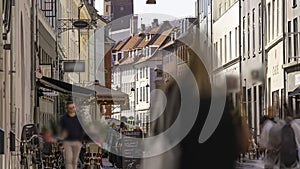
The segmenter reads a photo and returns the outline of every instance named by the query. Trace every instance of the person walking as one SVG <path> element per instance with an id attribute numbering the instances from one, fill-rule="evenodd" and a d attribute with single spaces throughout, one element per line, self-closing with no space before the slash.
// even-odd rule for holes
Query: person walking
<path id="1" fill-rule="evenodd" d="M 62 137 L 64 141 L 64 146 L 65 152 L 64 150 L 65 161 L 65 165 L 66 169 L 77 169 L 77 164 L 82 145 L 82 140 L 84 136 L 84 132 L 82 127 L 78 119 L 76 112 L 76 107 L 74 103 L 75 102 L 69 101 L 66 103 L 66 107 L 67 113 L 61 117 L 60 126 L 61 124 L 61 131 Z"/>

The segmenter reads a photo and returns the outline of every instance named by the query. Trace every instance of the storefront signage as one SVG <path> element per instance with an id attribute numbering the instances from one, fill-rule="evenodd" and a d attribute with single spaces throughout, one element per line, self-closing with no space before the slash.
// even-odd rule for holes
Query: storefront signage
<path id="1" fill-rule="evenodd" d="M 122 151 L 124 156 L 123 159 L 123 164 L 122 164 L 124 169 L 137 169 L 141 168 L 141 163 L 140 159 L 136 158 L 133 158 L 135 153 L 137 156 L 137 154 L 141 155 L 142 151 L 141 146 L 140 139 L 133 139 L 136 138 L 141 138 L 142 136 L 142 132 L 140 131 L 126 131 L 122 133 L 124 136 L 122 140 Z"/>

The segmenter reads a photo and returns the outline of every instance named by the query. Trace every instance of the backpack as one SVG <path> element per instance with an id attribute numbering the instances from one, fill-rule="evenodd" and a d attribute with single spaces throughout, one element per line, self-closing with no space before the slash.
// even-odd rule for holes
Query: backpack
<path id="1" fill-rule="evenodd" d="M 283 163 L 286 167 L 290 167 L 298 161 L 298 157 L 297 144 L 295 138 L 295 134 L 293 129 L 291 126 L 291 124 L 288 124 L 284 125 L 281 131 L 281 140 L 280 155 L 280 159 L 282 165 Z"/>

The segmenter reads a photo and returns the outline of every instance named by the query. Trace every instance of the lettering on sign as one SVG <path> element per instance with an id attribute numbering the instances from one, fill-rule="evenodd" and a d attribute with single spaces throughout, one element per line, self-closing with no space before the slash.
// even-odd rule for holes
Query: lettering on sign
<path id="1" fill-rule="evenodd" d="M 272 67 L 272 75 L 275 76 L 273 75 L 278 75 L 279 73 L 279 65 L 276 65 Z"/>
<path id="2" fill-rule="evenodd" d="M 137 169 L 141 168 L 141 163 L 140 159 L 134 158 L 134 154 L 141 154 L 142 152 L 142 150 L 140 140 L 133 139 L 136 138 L 141 138 L 142 134 L 142 132 L 140 131 L 125 131 L 121 133 L 123 134 L 123 136 L 122 140 L 122 144 L 123 160 L 123 168 L 126 169 Z"/>

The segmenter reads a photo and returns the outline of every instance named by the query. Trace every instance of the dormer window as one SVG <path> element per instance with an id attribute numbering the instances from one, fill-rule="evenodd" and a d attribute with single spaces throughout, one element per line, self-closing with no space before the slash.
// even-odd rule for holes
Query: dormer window
<path id="1" fill-rule="evenodd" d="M 149 47 L 146 47 L 146 52 L 145 56 L 148 56 L 149 54 Z"/>
<path id="2" fill-rule="evenodd" d="M 171 39 L 173 42 L 176 38 L 176 33 L 174 32 L 172 33 L 171 34 Z"/>

